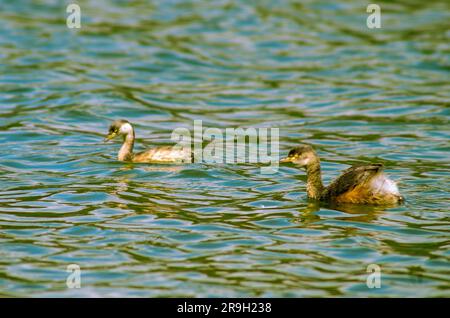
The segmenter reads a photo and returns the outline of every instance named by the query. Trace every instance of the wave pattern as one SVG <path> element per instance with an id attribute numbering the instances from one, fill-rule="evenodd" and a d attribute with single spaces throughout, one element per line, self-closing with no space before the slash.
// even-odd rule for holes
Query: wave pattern
<path id="1" fill-rule="evenodd" d="M 358 0 L 332 4 L 321 1 L 152 1 L 78 1 L 82 9 L 82 29 L 70 31 L 65 24 L 65 10 L 57 0 L 0 2 L 0 218 L 0 296 L 171 296 L 283 296 L 287 297 L 360 296 L 449 296 L 449 144 L 449 3 L 412 1 L 380 2 L 383 16 L 381 30 L 367 30 L 365 5 Z M 406 204 L 390 209 L 355 207 L 339 210 L 306 201 L 304 172 L 283 165 L 275 175 L 260 175 L 259 166 L 248 164 L 197 164 L 186 166 L 129 165 L 115 162 L 118 145 L 101 143 L 111 119 L 126 118 L 136 125 L 138 147 L 169 143 L 172 129 L 192 126 L 193 120 L 202 119 L 204 127 L 279 127 L 281 153 L 302 142 L 314 144 L 321 156 L 326 183 L 351 163 L 382 162 L 407 199 Z M 79 264 L 82 270 L 82 289 L 66 288 L 67 264 Z M 382 289 L 367 289 L 367 265 L 376 263 L 382 267 Z"/>

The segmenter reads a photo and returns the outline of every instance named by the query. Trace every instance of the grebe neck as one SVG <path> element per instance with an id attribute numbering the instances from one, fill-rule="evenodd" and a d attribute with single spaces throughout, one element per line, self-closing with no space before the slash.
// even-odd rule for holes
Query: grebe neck
<path id="1" fill-rule="evenodd" d="M 307 194 L 309 198 L 315 199 L 319 200 L 324 190 L 324 187 L 322 183 L 322 180 L 320 164 L 320 160 L 318 158 L 306 166 L 307 176 Z"/>
<path id="2" fill-rule="evenodd" d="M 120 149 L 118 155 L 118 160 L 121 161 L 131 161 L 133 157 L 133 149 L 135 137 L 134 129 L 132 129 L 125 135 L 123 144 Z"/>

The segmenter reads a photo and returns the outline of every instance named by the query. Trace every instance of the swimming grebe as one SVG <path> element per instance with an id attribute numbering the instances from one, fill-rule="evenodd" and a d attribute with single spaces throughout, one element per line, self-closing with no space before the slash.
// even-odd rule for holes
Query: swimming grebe
<path id="1" fill-rule="evenodd" d="M 178 147 L 165 146 L 153 148 L 143 152 L 137 153 L 133 153 L 133 149 L 135 138 L 135 133 L 131 123 L 126 120 L 116 120 L 110 126 L 108 135 L 105 139 L 106 142 L 118 136 L 123 136 L 123 144 L 118 153 L 118 160 L 123 161 L 141 163 L 189 163 L 193 162 L 193 157 L 190 149 Z"/>
<path id="2" fill-rule="evenodd" d="M 307 173 L 307 193 L 308 197 L 316 200 L 340 203 L 373 204 L 383 205 L 400 203 L 404 200 L 399 192 L 395 182 L 391 180 L 382 172 L 383 168 L 382 164 L 375 164 L 360 166 L 352 166 L 345 171 L 327 187 L 323 186 L 322 181 L 319 157 L 311 146 L 306 145 L 295 148 L 291 150 L 286 158 L 282 158 L 280 162 L 291 162 L 305 168 Z"/>

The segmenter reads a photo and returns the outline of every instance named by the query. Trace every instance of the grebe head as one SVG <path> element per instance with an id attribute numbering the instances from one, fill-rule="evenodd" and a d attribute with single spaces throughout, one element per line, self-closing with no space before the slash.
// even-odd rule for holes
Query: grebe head
<path id="1" fill-rule="evenodd" d="M 287 157 L 280 160 L 281 163 L 290 162 L 291 162 L 305 168 L 310 164 L 318 160 L 318 158 L 315 152 L 311 146 L 307 145 L 303 145 L 295 148 L 291 150 L 290 151 Z"/>
<path id="2" fill-rule="evenodd" d="M 130 123 L 126 120 L 120 119 L 122 120 L 117 120 L 113 122 L 110 126 L 108 134 L 106 138 L 105 137 L 105 142 L 110 140 L 116 137 L 117 136 L 122 136 L 124 137 L 129 134 L 133 132 L 133 129 Z"/>

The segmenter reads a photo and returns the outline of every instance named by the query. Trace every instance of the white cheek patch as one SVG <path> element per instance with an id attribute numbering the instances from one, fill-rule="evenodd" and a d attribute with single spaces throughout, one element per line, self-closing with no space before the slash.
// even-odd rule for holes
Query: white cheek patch
<path id="1" fill-rule="evenodd" d="M 306 166 L 309 162 L 310 161 L 309 158 L 298 158 L 296 161 L 297 164 Z"/>
<path id="2" fill-rule="evenodd" d="M 132 126 L 128 123 L 126 123 L 122 125 L 119 131 L 120 134 L 124 134 L 125 135 L 131 133 L 133 130 Z"/>
<path id="3" fill-rule="evenodd" d="M 294 163 L 302 166 L 307 165 L 307 159 L 303 158 L 303 159 L 298 158 L 293 161 Z"/>

